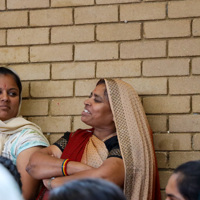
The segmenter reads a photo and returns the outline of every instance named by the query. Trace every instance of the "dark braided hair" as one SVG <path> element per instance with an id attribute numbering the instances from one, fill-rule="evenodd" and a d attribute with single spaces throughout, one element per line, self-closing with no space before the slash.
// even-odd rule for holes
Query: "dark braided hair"
<path id="1" fill-rule="evenodd" d="M 20 173 L 18 171 L 16 165 L 14 165 L 12 161 L 9 159 L 5 157 L 1 156 L 0 157 L 0 164 L 1 164 L 9 171 L 16 181 L 19 186 L 19 187 L 22 192 L 22 185 Z"/>

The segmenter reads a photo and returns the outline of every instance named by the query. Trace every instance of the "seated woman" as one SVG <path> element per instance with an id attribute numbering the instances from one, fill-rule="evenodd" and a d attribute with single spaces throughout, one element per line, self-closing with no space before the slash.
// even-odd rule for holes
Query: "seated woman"
<path id="1" fill-rule="evenodd" d="M 13 71 L 7 68 L 0 67 L 0 155 L 11 159 L 16 166 L 18 170 L 21 175 L 22 187 L 22 192 L 25 199 L 34 199 L 38 189 L 39 185 L 39 181 L 30 176 L 26 171 L 26 166 L 32 153 L 38 150 L 42 147 L 47 147 L 48 143 L 47 139 L 46 139 L 38 126 L 26 120 L 18 115 L 20 110 L 21 100 L 22 87 L 20 79 Z"/>
<path id="2" fill-rule="evenodd" d="M 169 179 L 166 188 L 166 200 L 199 200 L 200 198 L 200 162 L 199 160 L 197 161 L 190 161 L 182 164 L 175 169 L 174 172 Z"/>
<path id="3" fill-rule="evenodd" d="M 160 199 L 159 183 L 156 187 L 156 171 L 157 171 L 151 133 L 142 105 L 138 96 L 132 87 L 128 84 L 120 80 L 113 80 L 101 79 L 88 99 L 84 101 L 85 107 L 81 119 L 83 122 L 92 127 L 92 129 L 82 130 L 80 129 L 74 132 L 68 132 L 59 140 L 54 144 L 49 147 L 40 150 L 36 152 L 31 156 L 30 161 L 27 167 L 27 171 L 35 178 L 42 179 L 45 186 L 49 189 L 57 187 L 71 180 L 87 178 L 101 178 L 112 182 L 123 188 L 127 199 L 138 200 L 151 200 Z M 156 189 L 158 189 L 156 194 Z M 44 198 L 46 197 L 46 192 Z"/>

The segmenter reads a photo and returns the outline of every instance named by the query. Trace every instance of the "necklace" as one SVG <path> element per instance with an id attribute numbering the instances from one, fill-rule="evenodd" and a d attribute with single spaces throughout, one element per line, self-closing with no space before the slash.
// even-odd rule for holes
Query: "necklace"
<path id="1" fill-rule="evenodd" d="M 113 133 L 107 136 L 107 137 L 102 140 L 104 142 L 112 137 L 118 135 L 115 133 Z"/>

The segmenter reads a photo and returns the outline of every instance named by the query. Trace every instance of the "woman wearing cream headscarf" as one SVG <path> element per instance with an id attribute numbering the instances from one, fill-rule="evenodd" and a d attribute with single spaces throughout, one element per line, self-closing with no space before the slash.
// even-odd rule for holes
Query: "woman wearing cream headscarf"
<path id="1" fill-rule="evenodd" d="M 0 67 L 0 155 L 11 159 L 16 166 L 21 175 L 22 185 L 22 189 L 23 195 L 25 199 L 34 199 L 39 185 L 39 181 L 34 179 L 26 172 L 25 168 L 32 153 L 41 148 L 41 146 L 45 147 L 49 144 L 47 140 L 42 133 L 40 127 L 33 123 L 26 120 L 19 115 L 21 102 L 21 96 L 22 88 L 20 80 L 18 76 L 11 70 L 7 68 Z"/>
<path id="2" fill-rule="evenodd" d="M 121 80 L 101 79 L 98 83 L 88 99 L 84 101 L 85 107 L 81 119 L 83 122 L 92 127 L 92 129 L 81 130 L 81 129 L 71 133 L 67 132 L 63 137 L 51 146 L 38 151 L 32 155 L 27 170 L 34 178 L 42 179 L 45 186 L 49 189 L 57 187 L 71 180 L 91 177 L 92 178 L 102 178 L 113 182 L 124 189 L 125 194 L 128 200 L 160 200 L 159 182 L 152 139 L 152 134 L 139 98 L 137 94 L 131 86 Z M 43 198 L 42 193 L 38 199 L 44 199 L 47 197 L 46 192 Z"/>

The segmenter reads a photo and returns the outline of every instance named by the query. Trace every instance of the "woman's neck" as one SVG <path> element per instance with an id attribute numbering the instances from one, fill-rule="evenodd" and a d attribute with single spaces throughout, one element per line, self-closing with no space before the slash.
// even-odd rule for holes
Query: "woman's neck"
<path id="1" fill-rule="evenodd" d="M 116 129 L 115 128 L 113 129 L 94 129 L 94 130 L 93 134 L 99 139 L 103 141 L 105 141 L 111 137 L 115 135 L 116 135 Z"/>

